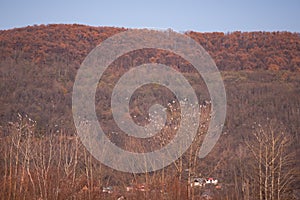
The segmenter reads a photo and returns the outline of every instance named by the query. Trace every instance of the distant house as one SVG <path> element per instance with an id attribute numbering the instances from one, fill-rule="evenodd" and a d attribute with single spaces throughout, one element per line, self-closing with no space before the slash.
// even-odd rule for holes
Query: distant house
<path id="1" fill-rule="evenodd" d="M 206 182 L 206 179 L 202 178 L 192 178 L 191 183 L 190 182 L 191 187 L 198 187 L 196 186 L 201 187 L 205 186 Z"/>
<path id="2" fill-rule="evenodd" d="M 206 180 L 206 184 L 212 184 L 217 185 L 218 184 L 218 180 L 213 178 L 209 178 Z"/>

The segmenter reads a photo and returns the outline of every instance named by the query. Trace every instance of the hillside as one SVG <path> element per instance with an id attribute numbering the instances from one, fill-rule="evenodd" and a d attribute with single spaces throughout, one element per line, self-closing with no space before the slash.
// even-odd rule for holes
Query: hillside
<path id="1" fill-rule="evenodd" d="M 241 181 L 245 181 L 241 176 L 248 168 L 241 168 L 242 163 L 251 162 L 244 143 L 250 136 L 257 124 L 267 124 L 271 121 L 275 123 L 277 128 L 288 134 L 291 141 L 288 148 L 288 152 L 300 153 L 300 120 L 300 34 L 287 32 L 263 32 L 199 33 L 191 31 L 185 33 L 203 46 L 213 58 L 221 72 L 225 85 L 227 96 L 227 115 L 223 133 L 217 145 L 205 160 L 194 160 L 200 163 L 194 167 L 194 172 L 218 177 L 231 188 L 223 192 L 230 196 L 235 176 L 235 191 L 243 192 Z M 28 116 L 37 122 L 34 132 L 40 137 L 63 134 L 67 137 L 73 137 L 75 130 L 72 115 L 72 89 L 76 74 L 82 61 L 93 48 L 102 41 L 115 34 L 126 30 L 126 28 L 94 27 L 73 24 L 75 25 L 48 25 L 32 26 L 0 31 L 0 132 L 3 138 L 8 137 L 13 132 L 10 125 L 18 120 L 18 113 L 24 116 Z M 110 83 L 115 83 L 128 69 L 141 64 L 154 61 L 171 66 L 184 74 L 193 85 L 201 102 L 206 105 L 209 100 L 206 87 L 199 76 L 192 69 L 189 63 L 169 52 L 145 49 L 129 53 L 116 60 L 110 67 L 112 74 L 109 78 Z M 98 118 L 107 132 L 121 132 L 113 121 L 109 105 L 110 95 L 114 85 L 100 85 L 96 94 L 96 105 Z M 157 101 L 156 96 L 147 98 L 148 102 L 143 104 L 143 108 L 139 108 L 140 101 L 154 93 L 152 89 L 146 87 L 138 92 L 132 102 L 132 115 L 137 115 L 137 123 L 144 123 L 142 116 L 147 114 L 147 107 Z M 119 174 L 103 168 L 109 175 L 100 174 L 98 178 L 103 182 L 94 184 L 99 186 L 106 182 L 128 184 L 132 178 L 129 174 L 120 180 Z M 86 153 L 81 157 L 85 162 L 77 165 L 75 172 L 82 175 L 75 177 L 81 185 L 72 186 L 72 192 L 83 186 L 89 179 L 85 180 Z M 162 96 L 159 102 L 165 105 L 174 98 L 172 94 L 167 92 L 164 88 L 158 88 L 156 92 Z M 113 142 L 125 148 L 127 144 L 125 135 L 120 138 L 113 134 L 109 134 Z M 135 141 L 141 146 L 147 146 L 136 151 L 143 151 L 159 147 L 160 143 L 149 144 L 142 141 Z M 8 165 L 4 156 L 8 152 L 2 148 L 0 161 L 2 166 Z M 208 119 L 203 118 L 201 122 L 203 126 L 199 132 L 205 132 Z M 203 112 L 205 117 L 209 118 L 209 105 Z M 299 183 L 299 169 L 294 177 L 296 184 Z M 299 160 L 294 159 L 293 167 L 299 168 Z M 187 178 L 183 172 L 179 182 L 176 187 L 181 187 L 181 178 Z M 183 161 L 188 162 L 190 156 L 185 154 Z M 173 167 L 165 170 L 172 174 Z M 134 180 L 140 180 L 144 176 L 139 176 Z M 100 165 L 95 161 L 95 168 Z M 170 186 L 167 190 L 175 189 Z M 289 194 L 293 192 L 290 187 Z"/>
<path id="2" fill-rule="evenodd" d="M 48 65 L 54 62 L 63 62 L 67 64 L 77 64 L 81 62 L 90 50 L 102 41 L 112 35 L 127 29 L 124 28 L 98 27 L 92 27 L 73 24 L 75 25 L 44 25 L 0 31 L 0 35 L 1 61 L 12 59 L 16 61 L 20 60 L 24 60 L 35 63 Z M 209 52 L 220 70 L 245 70 L 243 69 L 254 70 L 260 69 L 267 70 L 282 70 L 299 71 L 300 60 L 299 59 L 299 33 L 281 32 L 234 32 L 225 34 L 220 32 L 208 33 L 199 33 L 191 31 L 185 33 L 198 42 Z"/>
<path id="3" fill-rule="evenodd" d="M 103 27 L 91 27 L 80 25 L 43 25 L 37 26 L 0 31 L 1 81 L 0 89 L 1 93 L 1 126 L 13 120 L 18 112 L 27 114 L 37 120 L 42 129 L 47 129 L 55 124 L 64 124 L 64 128 L 72 130 L 71 107 L 71 92 L 76 72 L 86 55 L 99 43 L 110 36 L 127 29 Z M 278 32 L 254 32 L 248 33 L 234 32 L 229 34 L 217 33 L 206 33 L 186 32 L 190 36 L 201 44 L 210 54 L 224 75 L 226 85 L 229 98 L 240 89 L 243 95 L 231 97 L 249 99 L 248 96 L 254 94 L 254 99 L 260 89 L 270 94 L 273 107 L 266 101 L 260 102 L 262 108 L 266 108 L 263 104 L 268 104 L 268 109 L 262 112 L 272 112 L 274 116 L 281 112 L 280 117 L 287 116 L 282 119 L 285 123 L 289 121 L 296 122 L 297 114 L 294 110 L 300 104 L 297 100 L 299 82 L 300 58 L 300 37 L 298 33 Z M 178 67 L 185 72 L 189 71 L 189 65 L 183 60 L 178 60 L 174 55 L 164 52 L 149 50 L 140 54 L 136 53 L 131 54 L 131 59 L 141 64 L 154 58 L 165 64 Z M 231 104 L 236 107 L 245 106 L 238 100 L 229 100 L 229 111 L 234 108 Z M 126 59 L 122 62 L 120 58 L 115 64 L 119 68 L 125 67 Z M 238 122 L 232 122 L 231 113 L 228 119 L 228 124 L 241 124 Z M 247 113 L 254 122 L 258 115 Z M 272 98 L 272 93 L 276 94 L 277 98 Z M 277 95 L 283 92 L 292 94 Z M 234 74 L 236 79 L 231 76 L 226 74 Z M 259 106 L 255 102 L 252 106 Z M 230 84 L 232 80 L 236 84 Z M 297 129 L 292 128 L 294 133 Z M 292 101 L 294 95 L 296 99 Z M 299 123 L 289 123 L 293 125 Z"/>

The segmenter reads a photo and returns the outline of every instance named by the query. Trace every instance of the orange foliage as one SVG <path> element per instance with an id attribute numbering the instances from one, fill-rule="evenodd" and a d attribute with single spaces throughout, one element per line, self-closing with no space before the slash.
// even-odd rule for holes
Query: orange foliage
<path id="1" fill-rule="evenodd" d="M 124 28 L 100 27 L 93 27 L 75 24 L 71 25 L 61 25 L 49 25 L 31 26 L 9 30 L 0 31 L 0 60 L 12 59 L 16 61 L 23 59 L 36 63 L 50 66 L 57 62 L 64 62 L 69 64 L 78 66 L 92 49 L 102 41 L 115 34 L 127 30 Z M 236 32 L 224 34 L 219 32 L 207 33 L 200 33 L 191 31 L 184 33 L 191 37 L 203 46 L 210 54 L 215 61 L 218 67 L 222 70 L 241 70 L 245 69 L 249 70 L 262 69 L 266 70 L 271 69 L 298 71 L 300 67 L 300 38 L 299 33 L 281 32 Z M 177 65 L 179 61 L 172 55 L 168 55 L 164 58 L 165 55 L 160 52 L 152 53 L 147 57 L 151 58 L 151 62 L 155 62 L 167 59 L 166 64 Z M 138 58 L 144 55 L 137 52 L 135 56 L 136 60 L 147 61 L 143 58 Z M 127 58 L 127 62 L 133 59 Z"/>

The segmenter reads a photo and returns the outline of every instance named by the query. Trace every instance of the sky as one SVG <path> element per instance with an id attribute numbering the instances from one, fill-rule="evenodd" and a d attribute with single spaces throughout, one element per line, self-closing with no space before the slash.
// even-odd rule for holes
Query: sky
<path id="1" fill-rule="evenodd" d="M 0 30 L 43 24 L 82 24 L 94 26 L 107 26 L 133 28 L 143 28 L 166 29 L 170 28 L 176 31 L 189 31 L 210 32 L 255 31 L 283 31 L 300 32 L 300 0 L 199 0 L 104 0 L 81 1 L 75 0 L 0 0 Z"/>

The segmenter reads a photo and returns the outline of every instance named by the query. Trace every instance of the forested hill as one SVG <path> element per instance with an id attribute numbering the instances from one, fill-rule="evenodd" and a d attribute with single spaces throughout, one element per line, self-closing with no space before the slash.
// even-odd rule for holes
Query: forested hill
<path id="1" fill-rule="evenodd" d="M 62 62 L 76 65 L 80 64 L 89 51 L 102 41 L 116 33 L 127 30 L 124 28 L 100 27 L 95 27 L 73 24 L 75 25 L 51 25 L 29 26 L 29 27 L 0 31 L 0 55 L 1 61 L 13 60 L 17 62 L 19 60 L 31 62 L 38 64 L 51 65 L 56 62 Z M 220 32 L 208 33 L 201 33 L 190 31 L 185 33 L 201 44 L 210 54 L 218 66 L 220 70 L 244 70 L 242 69 L 253 70 L 259 69 L 268 70 L 281 70 L 300 71 L 300 37 L 299 33 L 282 32 L 235 32 L 225 34 Z"/>
<path id="2" fill-rule="evenodd" d="M 74 129 L 71 106 L 72 102 L 72 89 L 77 71 L 82 61 L 92 49 L 102 41 L 115 34 L 127 30 L 126 28 L 96 27 L 78 25 L 39 25 L 0 31 L 0 122 L 0 126 L 5 126 L 10 121 L 14 121 L 18 113 L 27 114 L 38 122 L 38 126 L 48 132 L 57 124 L 72 133 Z M 298 118 L 299 99 L 300 45 L 300 37 L 298 33 L 280 32 L 251 32 L 247 33 L 235 32 L 226 34 L 222 33 L 199 33 L 190 31 L 185 33 L 201 44 L 211 55 L 222 72 L 227 94 L 228 110 L 227 121 L 225 129 L 235 131 L 246 122 L 250 124 L 254 121 L 259 121 L 266 118 L 276 118 L 288 125 L 291 132 L 295 134 L 299 127 Z M 148 49 L 141 52 L 136 52 L 123 56 L 113 64 L 119 68 L 137 65 L 153 61 L 175 67 L 182 72 L 190 72 L 189 65 L 182 59 L 178 59 L 175 54 Z M 107 99 L 110 95 L 107 89 L 98 95 L 100 99 Z M 112 78 L 119 78 L 118 73 L 123 74 L 126 70 L 114 69 Z M 202 90 L 198 87 L 201 102 L 207 98 L 201 94 Z M 106 104 L 102 105 L 100 100 L 99 110 L 105 110 Z M 193 73 L 189 73 L 192 81 L 196 78 Z"/>
<path id="3" fill-rule="evenodd" d="M 214 177 L 220 181 L 219 189 L 208 186 L 217 198 L 212 199 L 262 199 L 270 195 L 270 199 L 293 199 L 293 194 L 300 190 L 299 154 L 300 150 L 300 33 L 280 32 L 267 32 L 199 33 L 190 31 L 185 33 L 201 44 L 210 54 L 219 68 L 225 85 L 227 106 L 226 118 L 220 139 L 205 159 L 198 159 L 199 148 L 203 138 L 207 132 L 212 114 L 207 88 L 200 76 L 187 61 L 171 52 L 152 49 L 145 49 L 133 51 L 119 57 L 105 71 L 99 82 L 95 97 L 95 108 L 99 123 L 111 141 L 121 148 L 132 147 L 138 153 L 160 149 L 173 139 L 181 119 L 178 102 L 170 90 L 157 84 L 142 86 L 136 90 L 130 99 L 130 113 L 135 123 L 143 125 L 149 122 L 149 108 L 156 103 L 168 108 L 167 115 L 172 121 L 168 121 L 162 131 L 149 140 L 128 136 L 115 124 L 110 105 L 113 89 L 120 77 L 130 69 L 145 63 L 154 62 L 173 67 L 187 79 L 193 88 L 199 100 L 201 116 L 199 120 L 199 129 L 193 143 L 183 156 L 165 169 L 155 172 L 135 175 L 120 173 L 106 167 L 92 158 L 78 141 L 72 114 L 72 93 L 76 74 L 82 62 L 89 52 L 105 39 L 113 35 L 127 30 L 126 28 L 94 27 L 79 25 L 41 25 L 0 31 L 0 175 L 0 198 L 5 199 L 88 199 L 117 199 L 117 192 L 110 194 L 102 192 L 102 186 L 111 186 L 129 199 L 148 199 L 148 194 L 157 199 L 192 199 L 186 194 L 192 193 L 198 196 L 203 188 L 193 189 L 189 182 L 193 176 Z M 146 183 L 143 193 L 135 190 L 130 192 L 125 191 L 131 184 Z M 121 90 L 128 91 L 130 86 L 122 83 Z M 275 198 L 276 187 L 278 191 L 278 198 Z M 166 82 L 170 80 L 170 76 L 165 76 Z"/>

